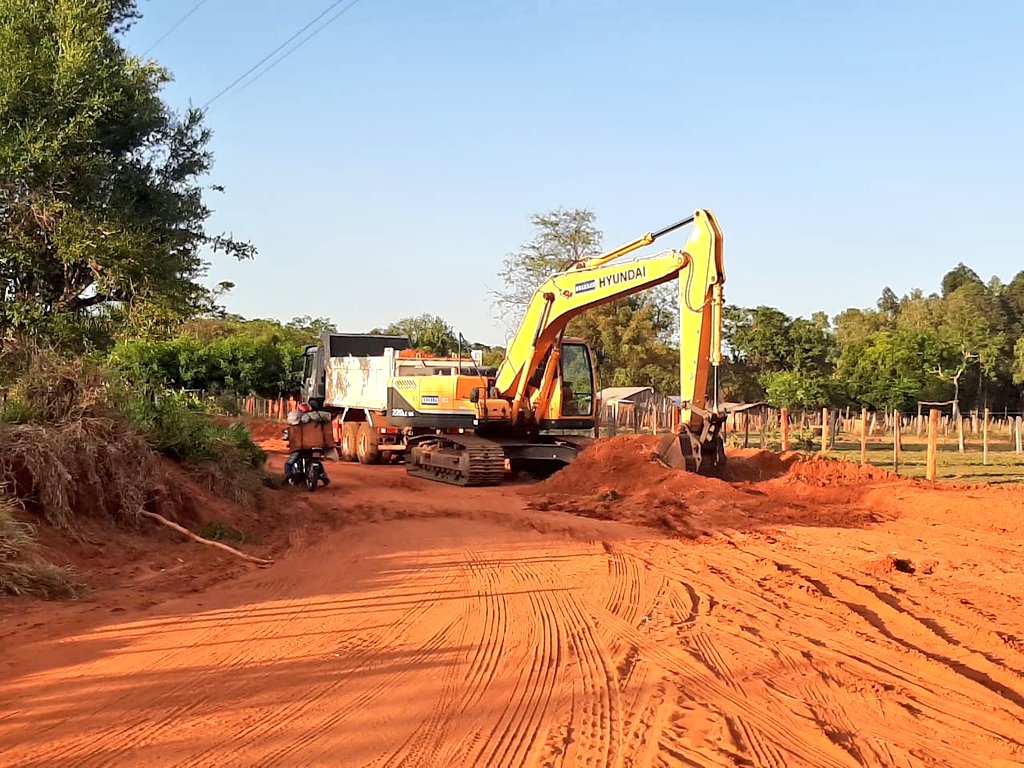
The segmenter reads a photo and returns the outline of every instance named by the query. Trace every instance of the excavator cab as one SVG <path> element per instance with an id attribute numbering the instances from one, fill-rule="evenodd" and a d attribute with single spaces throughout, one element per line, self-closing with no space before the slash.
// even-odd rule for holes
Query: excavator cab
<path id="1" fill-rule="evenodd" d="M 596 389 L 596 370 L 593 353 L 587 344 L 581 340 L 572 339 L 561 342 L 557 384 L 552 392 L 549 413 L 554 414 L 554 419 L 544 420 L 541 425 L 542 429 L 589 430 L 594 428 Z"/>

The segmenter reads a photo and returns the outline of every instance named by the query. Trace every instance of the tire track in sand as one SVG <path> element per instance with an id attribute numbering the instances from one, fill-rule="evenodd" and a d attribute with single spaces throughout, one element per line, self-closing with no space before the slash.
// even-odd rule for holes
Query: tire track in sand
<path id="1" fill-rule="evenodd" d="M 472 609 L 464 613 L 460 622 L 460 646 L 465 646 L 469 627 L 480 627 L 480 632 L 473 645 L 475 649 L 464 673 L 459 676 L 460 666 L 450 665 L 436 706 L 429 716 L 383 763 L 375 760 L 374 765 L 380 764 L 384 766 L 455 765 L 451 757 L 437 754 L 445 747 L 444 738 L 452 723 L 464 716 L 485 694 L 498 669 L 506 635 L 506 599 L 498 589 L 494 578 L 495 567 L 481 558 L 475 551 L 468 550 L 463 553 L 465 559 L 464 570 L 479 581 L 475 597 L 483 615 L 482 622 L 474 621 Z M 467 585 L 467 597 L 473 587 Z"/>
<path id="2" fill-rule="evenodd" d="M 346 718 L 354 713 L 362 710 L 376 700 L 386 695 L 392 687 L 394 680 L 400 676 L 402 672 L 396 672 L 388 675 L 384 675 L 379 683 L 359 695 L 318 722 L 316 728 L 307 728 L 303 734 L 280 748 L 266 755 L 258 761 L 259 766 L 269 768 L 276 765 L 290 766 L 296 764 L 290 758 L 303 749 L 315 743 L 322 733 L 329 732 Z M 453 628 L 454 622 L 439 630 L 420 646 L 418 652 L 409 658 L 407 663 L 414 664 L 427 659 L 444 646 L 449 632 Z M 323 689 L 314 696 L 306 699 L 303 703 L 307 705 L 314 704 L 331 696 L 351 675 L 350 675 Z"/>
<path id="3" fill-rule="evenodd" d="M 563 629 L 556 619 L 556 614 L 547 590 L 539 589 L 528 592 L 528 599 L 535 622 L 530 625 L 540 628 L 531 655 L 529 667 L 518 675 L 510 700 L 486 742 L 494 744 L 483 763 L 478 757 L 475 764 L 487 768 L 516 767 L 524 765 L 526 754 L 535 739 L 551 700 L 558 671 L 562 663 Z"/>
<path id="4" fill-rule="evenodd" d="M 347 650 L 348 671 L 327 682 L 308 695 L 294 697 L 283 705 L 265 708 L 255 719 L 234 735 L 235 740 L 254 743 L 264 738 L 270 733 L 284 729 L 303 716 L 309 708 L 330 698 L 346 684 L 356 672 L 379 667 L 380 650 L 410 632 L 430 609 L 430 600 L 422 600 L 409 605 L 389 624 L 379 627 L 375 631 L 360 638 L 355 645 Z M 394 672 L 382 677 L 381 681 L 359 698 L 358 704 L 352 703 L 342 706 L 340 716 L 324 718 L 336 723 L 359 708 L 387 693 L 391 679 L 401 673 Z M 435 634 L 410 657 L 408 663 L 417 663 L 429 657 L 432 651 L 439 647 L 448 627 Z M 321 729 L 309 727 L 290 744 L 282 748 L 286 756 L 312 743 L 320 734 Z M 187 760 L 183 765 L 201 765 L 222 749 L 221 745 L 213 745 Z M 449 574 L 439 582 L 439 586 L 449 586 L 455 579 L 455 574 Z M 387 594 L 380 598 L 386 604 Z M 271 764 L 260 760 L 261 765 Z"/>
<path id="5" fill-rule="evenodd" d="M 613 615 L 609 614 L 603 618 L 610 624 L 614 623 L 619 633 L 628 637 L 637 645 L 644 657 L 682 678 L 693 699 L 710 702 L 718 701 L 727 708 L 729 715 L 742 721 L 746 732 L 756 749 L 764 751 L 769 759 L 782 751 L 807 764 L 822 768 L 828 766 L 838 768 L 854 765 L 848 753 L 834 745 L 823 736 L 813 742 L 801 737 L 799 724 L 786 711 L 770 712 L 753 704 L 749 698 L 737 689 L 737 685 L 724 682 L 716 675 L 708 675 L 706 665 L 683 647 L 673 647 L 653 642 L 642 633 Z M 681 583 L 686 583 L 691 576 L 668 561 L 653 562 L 648 554 L 629 548 L 629 553 Z M 736 596 L 737 602 L 749 597 L 749 592 L 744 591 Z M 724 579 L 719 569 L 706 564 L 709 573 L 719 572 L 719 577 Z"/>
<path id="6" fill-rule="evenodd" d="M 185 716 L 206 704 L 212 696 L 196 697 L 186 696 L 195 686 L 195 676 L 180 675 L 178 684 L 160 690 L 160 698 L 188 697 L 188 701 L 168 711 L 156 723 L 142 714 L 129 718 L 129 722 L 110 727 L 99 732 L 85 731 L 55 750 L 45 750 L 47 759 L 62 762 L 79 752 L 91 751 L 95 742 L 116 743 L 122 751 L 137 749 L 146 745 L 174 726 Z M 146 677 L 174 668 L 181 655 L 191 655 L 222 636 L 238 623 L 247 624 L 246 620 L 254 616 L 259 617 L 264 613 L 259 604 L 249 604 L 240 615 L 235 611 L 214 611 L 202 617 L 207 629 L 194 637 L 190 643 L 173 653 L 164 654 L 157 663 L 149 665 L 139 664 Z M 236 650 L 217 666 L 218 671 L 224 664 L 232 668 L 246 664 L 253 656 L 254 643 L 239 643 Z M 289 627 L 282 621 L 261 621 L 255 640 L 267 640 L 279 636 Z M 102 708 L 108 710 L 122 705 L 137 696 L 137 690 L 128 687 L 112 700 L 103 700 Z M 280 579 L 270 579 L 268 586 L 268 602 L 280 597 L 293 584 Z M 82 768 L 103 767 L 106 757 L 86 754 L 77 758 L 76 764 Z M 298 606 L 298 601 L 287 601 L 282 607 L 275 606 L 274 611 L 285 610 Z M 138 707 L 123 707 L 127 711 L 139 711 Z M 168 620 L 157 620 L 157 626 L 165 625 Z M 41 734 L 61 725 L 57 724 Z"/>

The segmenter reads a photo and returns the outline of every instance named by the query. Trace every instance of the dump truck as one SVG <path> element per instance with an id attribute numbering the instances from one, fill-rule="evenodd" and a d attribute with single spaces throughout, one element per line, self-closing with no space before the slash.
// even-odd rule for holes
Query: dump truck
<path id="1" fill-rule="evenodd" d="M 342 409 L 343 435 L 355 440 L 355 456 L 369 462 L 403 453 L 409 475 L 464 486 L 501 484 L 507 469 L 526 464 L 560 467 L 572 461 L 587 442 L 579 433 L 595 429 L 597 373 L 593 352 L 584 341 L 565 336 L 570 320 L 591 309 L 673 280 L 678 280 L 680 320 L 680 414 L 674 433 L 663 438 L 657 451 L 665 463 L 683 470 L 713 475 L 726 462 L 721 429 L 726 417 L 719 403 L 719 373 L 722 356 L 722 326 L 724 271 L 722 232 L 713 213 L 699 208 L 693 215 L 595 257 L 583 258 L 545 280 L 533 295 L 500 366 L 491 372 L 471 362 L 421 359 L 418 369 L 408 347 L 395 348 L 404 341 L 382 337 L 358 337 L 374 354 L 339 358 L 332 353 L 327 365 L 325 406 Z M 624 262 L 626 256 L 687 225 L 693 225 L 683 247 Z"/>
<path id="2" fill-rule="evenodd" d="M 317 345 L 310 345 L 305 350 L 302 397 L 307 402 L 316 402 L 333 415 L 339 437 L 339 456 L 342 460 L 373 464 L 401 460 L 407 448 L 407 439 L 415 434 L 435 431 L 431 428 L 411 429 L 406 425 L 398 426 L 392 419 L 404 417 L 409 412 L 404 403 L 398 403 L 392 392 L 396 385 L 423 376 L 457 377 L 464 373 L 480 376 L 494 375 L 496 369 L 483 367 L 480 351 L 470 349 L 468 356 L 449 357 L 436 355 L 414 348 L 410 338 L 398 335 L 354 334 L 323 332 Z M 448 398 L 438 395 L 438 405 Z"/>

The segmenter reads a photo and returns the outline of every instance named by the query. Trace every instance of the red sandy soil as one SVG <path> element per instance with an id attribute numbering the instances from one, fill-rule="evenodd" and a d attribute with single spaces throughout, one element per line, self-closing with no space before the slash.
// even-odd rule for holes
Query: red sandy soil
<path id="1" fill-rule="evenodd" d="M 244 550 L 276 559 L 268 568 L 253 567 L 163 532 L 99 543 L 87 574 L 97 588 L 77 604 L 0 600 L 0 764 L 22 766 L 789 766 L 1024 766 L 1024 491 L 933 487 L 838 462 L 749 451 L 730 454 L 730 482 L 674 473 L 650 461 L 650 440 L 619 438 L 596 443 L 576 464 L 542 483 L 467 490 L 409 478 L 400 466 L 327 465 L 334 483 L 311 494 L 295 489 L 270 492 L 267 507 L 251 514 L 218 506 L 196 490 L 196 521 L 226 518 L 261 537 Z M 275 450 L 279 424 L 257 432 Z"/>

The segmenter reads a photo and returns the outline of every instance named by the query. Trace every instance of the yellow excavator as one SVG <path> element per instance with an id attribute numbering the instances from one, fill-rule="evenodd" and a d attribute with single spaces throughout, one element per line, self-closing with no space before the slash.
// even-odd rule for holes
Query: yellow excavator
<path id="1" fill-rule="evenodd" d="M 701 208 L 689 217 L 594 258 L 583 259 L 547 279 L 535 293 L 498 369 L 462 365 L 441 374 L 398 375 L 387 382 L 386 431 L 400 435 L 409 475 L 465 486 L 501 484 L 507 467 L 561 466 L 571 462 L 588 441 L 578 433 L 593 431 L 596 417 L 596 368 L 592 352 L 585 342 L 564 336 L 570 320 L 587 310 L 673 280 L 679 281 L 681 414 L 674 432 L 662 439 L 657 451 L 665 463 L 683 470 L 712 474 L 726 461 L 720 427 L 725 421 L 718 402 L 721 355 L 724 270 L 722 232 L 712 212 Z M 685 246 L 631 261 L 623 258 L 692 223 Z"/>

